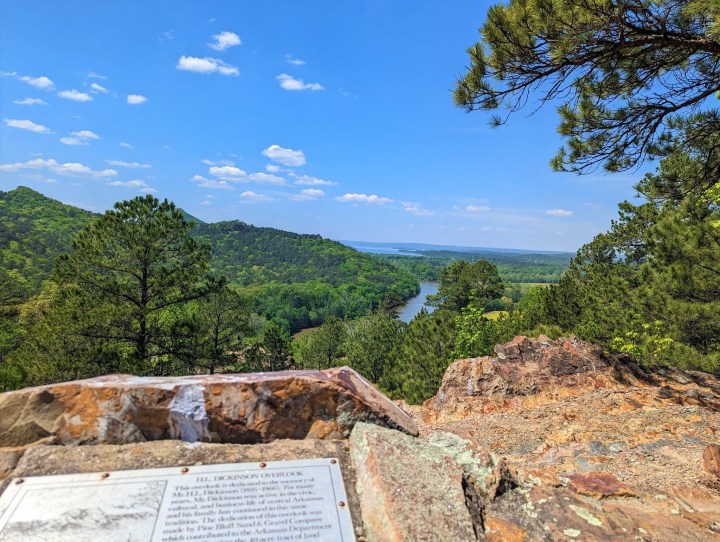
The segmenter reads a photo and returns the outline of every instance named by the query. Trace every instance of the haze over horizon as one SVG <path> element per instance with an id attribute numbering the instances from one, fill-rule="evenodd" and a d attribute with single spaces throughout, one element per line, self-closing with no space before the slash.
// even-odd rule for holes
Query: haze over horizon
<path id="1" fill-rule="evenodd" d="M 6 3 L 0 9 L 3 24 L 0 40 L 0 190 L 25 185 L 64 202 L 101 213 L 114 203 L 146 192 L 169 200 L 208 223 L 229 219 L 336 239 L 463 246 L 573 251 L 609 227 L 619 202 L 632 196 L 642 173 L 586 176 L 552 173 L 547 163 L 560 145 L 554 109 L 548 106 L 532 116 L 515 115 L 506 126 L 492 130 L 484 113 L 466 114 L 452 104 L 450 90 L 467 62 L 465 49 L 475 41 L 490 2 L 462 1 L 451 6 L 429 2 L 392 4 L 368 1 L 344 5 L 328 2 L 255 4 L 222 2 L 213 5 L 133 2 L 97 5 L 69 2 Z"/>

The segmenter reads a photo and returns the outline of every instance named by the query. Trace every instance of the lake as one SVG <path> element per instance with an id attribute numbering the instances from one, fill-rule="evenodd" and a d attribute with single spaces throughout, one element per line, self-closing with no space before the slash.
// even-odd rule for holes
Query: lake
<path id="1" fill-rule="evenodd" d="M 435 308 L 433 307 L 428 307 L 424 305 L 427 296 L 437 293 L 438 287 L 438 283 L 434 282 L 420 282 L 420 293 L 415 297 L 410 299 L 399 311 L 399 319 L 404 322 L 410 322 L 417 313 L 424 307 L 431 313 Z"/>

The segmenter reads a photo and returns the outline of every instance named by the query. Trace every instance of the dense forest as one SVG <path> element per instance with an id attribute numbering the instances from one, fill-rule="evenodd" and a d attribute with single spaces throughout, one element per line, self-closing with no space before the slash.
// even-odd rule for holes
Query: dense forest
<path id="1" fill-rule="evenodd" d="M 459 250 L 455 251 L 447 250 L 421 250 L 413 252 L 413 256 L 377 254 L 373 256 L 391 263 L 396 266 L 410 271 L 421 280 L 437 281 L 443 268 L 455 261 L 460 259 L 470 262 L 484 260 L 493 263 L 506 283 L 541 283 L 546 284 L 557 283 L 568 266 L 573 255 L 569 253 L 550 254 L 546 253 L 507 253 L 495 251 L 480 251 L 470 252 Z"/>

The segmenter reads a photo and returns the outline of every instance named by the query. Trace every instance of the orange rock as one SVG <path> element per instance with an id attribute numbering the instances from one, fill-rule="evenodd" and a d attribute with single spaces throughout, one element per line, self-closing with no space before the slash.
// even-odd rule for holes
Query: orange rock
<path id="1" fill-rule="evenodd" d="M 487 542 L 526 542 L 528 538 L 528 532 L 515 524 L 499 518 L 491 518 L 485 521 L 485 534 Z"/>
<path id="2" fill-rule="evenodd" d="M 321 371 L 290 371 L 274 373 L 208 375 L 179 377 L 137 377 L 126 375 L 115 375 L 26 389 L 0 394 L 0 447 L 28 445 L 49 439 L 56 444 L 120 444 L 165 439 L 233 443 L 267 442 L 283 438 L 300 439 L 307 438 L 340 439 L 348 436 L 357 421 L 369 421 L 418 435 L 414 421 L 400 408 L 354 371 L 346 367 Z"/>
<path id="3" fill-rule="evenodd" d="M 568 487 L 573 491 L 577 493 L 599 499 L 611 496 L 634 496 L 635 493 L 622 483 L 611 473 L 600 471 L 579 473 L 568 475 L 567 477 L 569 481 Z"/>
<path id="4" fill-rule="evenodd" d="M 703 454 L 704 468 L 710 473 L 720 478 L 720 445 L 716 444 L 709 444 L 706 448 Z"/>

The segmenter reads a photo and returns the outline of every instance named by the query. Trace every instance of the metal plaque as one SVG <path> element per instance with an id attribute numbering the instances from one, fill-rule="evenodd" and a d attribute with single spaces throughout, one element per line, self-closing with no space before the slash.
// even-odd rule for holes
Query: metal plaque
<path id="1" fill-rule="evenodd" d="M 260 542 L 305 541 L 347 542 L 355 540 L 345 489 L 337 458 L 179 467 L 98 473 L 28 477 L 13 480 L 0 498 L 0 542 L 46 542 Z"/>

